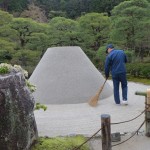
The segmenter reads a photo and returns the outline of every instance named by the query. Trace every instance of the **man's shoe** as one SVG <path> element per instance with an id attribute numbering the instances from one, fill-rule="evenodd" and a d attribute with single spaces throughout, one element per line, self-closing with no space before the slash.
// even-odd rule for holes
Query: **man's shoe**
<path id="1" fill-rule="evenodd" d="M 127 100 L 123 100 L 122 103 L 124 105 L 128 105 L 128 101 Z"/>

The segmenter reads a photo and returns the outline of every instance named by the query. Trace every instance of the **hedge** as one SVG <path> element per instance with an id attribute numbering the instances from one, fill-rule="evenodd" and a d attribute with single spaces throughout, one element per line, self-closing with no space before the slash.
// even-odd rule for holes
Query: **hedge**
<path id="1" fill-rule="evenodd" d="M 150 79 L 150 63 L 130 63 L 126 65 L 127 69 L 127 73 L 135 77 L 141 77 Z"/>

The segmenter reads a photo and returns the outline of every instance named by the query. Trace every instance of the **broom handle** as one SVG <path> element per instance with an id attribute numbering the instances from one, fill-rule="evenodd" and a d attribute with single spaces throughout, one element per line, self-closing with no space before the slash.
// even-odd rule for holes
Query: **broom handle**
<path id="1" fill-rule="evenodd" d="M 106 78 L 102 86 L 99 90 L 98 95 L 101 93 L 107 80 Z"/>

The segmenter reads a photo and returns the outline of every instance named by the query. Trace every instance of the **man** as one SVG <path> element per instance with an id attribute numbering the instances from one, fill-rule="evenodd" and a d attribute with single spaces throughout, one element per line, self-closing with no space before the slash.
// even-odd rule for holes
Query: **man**
<path id="1" fill-rule="evenodd" d="M 106 53 L 108 54 L 106 58 L 105 67 L 105 75 L 106 79 L 108 79 L 110 70 L 111 70 L 112 77 L 114 90 L 114 99 L 116 104 L 121 104 L 128 105 L 127 98 L 127 93 L 128 87 L 127 87 L 126 70 L 125 64 L 127 61 L 127 59 L 125 54 L 123 50 L 116 50 L 112 44 L 108 44 L 106 48 Z M 121 82 L 122 92 L 122 103 L 120 100 L 119 89 L 119 85 Z"/>

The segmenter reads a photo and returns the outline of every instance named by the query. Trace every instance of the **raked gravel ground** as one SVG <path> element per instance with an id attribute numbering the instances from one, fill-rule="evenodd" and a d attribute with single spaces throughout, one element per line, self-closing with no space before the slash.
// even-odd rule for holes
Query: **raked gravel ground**
<path id="1" fill-rule="evenodd" d="M 146 92 L 150 87 L 149 85 L 145 85 L 137 83 L 129 82 L 128 85 L 128 99 L 129 105 L 127 106 L 120 105 L 120 106 L 114 104 L 113 95 L 106 99 L 99 101 L 98 107 L 90 107 L 87 103 L 75 104 L 53 105 L 47 105 L 48 109 L 45 111 L 41 110 L 35 111 L 35 116 L 38 129 L 39 133 L 39 136 L 47 136 L 51 137 L 62 136 L 71 136 L 79 134 L 89 137 L 93 135 L 97 131 L 101 128 L 101 114 L 109 114 L 111 117 L 111 123 L 118 122 L 129 120 L 139 115 L 145 108 L 145 97 L 141 96 L 135 95 L 135 92 L 138 91 Z M 126 142 L 118 146 L 112 147 L 112 150 L 150 150 L 150 138 L 145 136 L 145 124 L 140 130 L 140 134 L 135 136 Z M 111 127 L 111 133 L 119 132 L 122 134 L 121 138 L 121 142 L 125 140 L 131 136 L 133 132 L 137 130 L 144 120 L 144 114 L 137 119 L 131 122 L 123 124 L 113 125 Z M 89 142 L 91 150 L 102 150 L 102 142 L 100 137 L 101 133 L 100 132 L 96 135 L 99 137 L 91 139 Z M 107 82 L 112 86 L 112 80 Z M 116 142 L 112 142 L 112 145 L 117 144 Z"/>
<path id="2" fill-rule="evenodd" d="M 35 112 L 35 116 L 38 129 L 40 137 L 41 136 L 48 136 L 50 137 L 63 136 L 81 134 L 83 135 L 90 136 L 94 134 L 101 126 L 101 115 L 104 114 L 109 114 L 111 117 L 111 121 L 112 123 L 116 122 L 125 121 L 133 118 L 140 114 L 145 108 L 145 97 L 136 95 L 135 94 L 136 91 L 141 91 L 146 92 L 150 87 L 149 85 L 145 85 L 137 83 L 129 82 L 128 85 L 128 99 L 129 105 L 127 106 L 120 105 L 120 106 L 116 105 L 114 102 L 113 96 L 110 96 L 110 97 L 106 99 L 100 100 L 97 107 L 91 107 L 88 103 L 72 104 L 51 105 L 47 105 L 48 109 L 46 111 L 40 110 L 36 110 Z M 118 132 L 122 133 L 129 132 L 135 132 L 144 120 L 144 114 L 141 116 L 137 119 L 131 122 L 124 124 L 115 125 L 111 126 L 111 131 L 114 132 Z M 108 82 L 112 87 L 112 81 L 109 80 Z M 144 125 L 141 130 L 145 130 L 145 126 Z M 101 133 L 97 134 L 100 135 Z"/>

